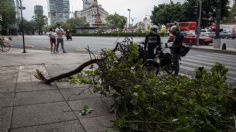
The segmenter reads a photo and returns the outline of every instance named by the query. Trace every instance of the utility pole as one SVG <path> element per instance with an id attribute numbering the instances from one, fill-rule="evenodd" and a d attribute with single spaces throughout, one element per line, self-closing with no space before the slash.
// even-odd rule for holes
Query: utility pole
<path id="1" fill-rule="evenodd" d="M 130 11 L 132 10 L 128 9 L 129 13 L 129 25 L 128 26 L 130 31 Z"/>
<path id="2" fill-rule="evenodd" d="M 201 30 L 201 19 L 202 5 L 202 0 L 199 0 L 199 11 L 198 22 L 197 35 L 197 45 L 199 45 L 199 38 Z"/>
<path id="3" fill-rule="evenodd" d="M 217 0 L 217 4 L 216 15 L 216 36 L 214 40 L 215 40 L 214 43 L 214 48 L 220 48 L 221 43 L 221 39 L 219 34 L 220 26 L 221 11 L 221 0 Z"/>
<path id="4" fill-rule="evenodd" d="M 20 4 L 19 10 L 20 8 L 21 12 L 21 28 L 22 32 L 23 44 L 23 53 L 26 53 L 25 46 L 24 32 L 23 21 L 23 11 L 22 10 L 26 8 L 24 7 L 22 7 L 22 0 L 19 0 Z"/>

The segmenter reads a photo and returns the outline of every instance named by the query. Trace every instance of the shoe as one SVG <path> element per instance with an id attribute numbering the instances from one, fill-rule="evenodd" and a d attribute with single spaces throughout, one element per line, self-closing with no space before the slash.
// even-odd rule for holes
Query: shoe
<path id="1" fill-rule="evenodd" d="M 65 51 L 63 51 L 63 53 L 68 53 Z"/>

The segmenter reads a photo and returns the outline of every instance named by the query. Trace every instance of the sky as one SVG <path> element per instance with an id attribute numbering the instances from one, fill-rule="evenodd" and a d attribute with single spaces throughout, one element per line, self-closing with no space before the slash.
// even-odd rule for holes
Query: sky
<path id="1" fill-rule="evenodd" d="M 125 16 L 128 18 L 129 17 L 129 13 L 127 9 L 130 9 L 130 17 L 133 18 L 135 24 L 136 22 L 142 21 L 145 16 L 149 17 L 151 14 L 152 9 L 153 11 L 154 6 L 163 3 L 168 3 L 171 1 L 169 0 L 98 0 L 98 3 L 101 4 L 104 9 L 110 14 L 118 13 L 120 15 Z M 30 20 L 32 18 L 34 11 L 34 6 L 37 5 L 43 5 L 44 13 L 44 15 L 48 16 L 48 13 L 47 0 L 23 0 L 23 6 L 27 7 L 26 8 L 26 10 L 24 10 L 24 17 L 28 20 Z M 70 0 L 70 9 L 72 12 L 76 10 L 82 10 L 82 0 Z M 171 0 L 174 2 L 183 2 L 186 0 Z"/>
<path id="2" fill-rule="evenodd" d="M 101 4 L 104 9 L 110 14 L 118 13 L 120 15 L 125 16 L 128 18 L 129 17 L 129 13 L 127 9 L 131 9 L 130 13 L 130 17 L 133 18 L 134 22 L 135 23 L 141 21 L 142 21 L 145 16 L 149 17 L 151 14 L 152 9 L 153 11 L 154 6 L 162 3 L 169 2 L 169 0 L 98 0 L 98 3 Z M 23 3 L 22 3 L 26 8 L 23 13 L 25 18 L 28 20 L 30 20 L 34 14 L 34 6 L 37 5 L 43 5 L 44 13 L 44 15 L 48 16 L 48 13 L 47 0 L 23 0 Z M 83 6 L 82 5 L 82 0 L 70 0 L 70 10 L 73 11 L 78 10 L 82 10 Z M 174 2 L 181 1 L 185 1 L 183 0 L 173 0 Z"/>

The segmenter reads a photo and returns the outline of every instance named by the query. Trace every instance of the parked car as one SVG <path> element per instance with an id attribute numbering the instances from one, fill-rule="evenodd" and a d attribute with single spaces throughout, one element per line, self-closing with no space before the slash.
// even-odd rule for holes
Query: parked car
<path id="1" fill-rule="evenodd" d="M 195 32 L 188 32 L 184 37 L 184 43 L 191 44 L 196 44 L 197 40 L 197 34 L 196 36 Z M 202 45 L 207 45 L 211 43 L 213 43 L 213 38 L 206 36 L 200 35 L 199 38 L 199 44 Z"/>
<path id="2" fill-rule="evenodd" d="M 197 35 L 194 33 L 196 32 L 190 31 L 186 32 L 182 32 L 183 36 L 184 34 L 184 38 L 183 42 L 187 44 L 196 44 L 197 39 Z M 199 38 L 199 44 L 202 45 L 207 45 L 211 43 L 213 43 L 213 39 L 212 38 L 207 36 L 202 36 L 202 34 Z M 174 40 L 174 38 L 173 33 L 172 35 L 170 32 L 168 41 L 170 42 Z"/>
<path id="3" fill-rule="evenodd" d="M 200 35 L 201 34 L 203 36 L 205 36 L 213 38 L 215 37 L 215 32 L 213 32 L 209 29 L 201 29 Z"/>
<path id="4" fill-rule="evenodd" d="M 221 38 L 229 39 L 230 38 L 235 39 L 236 37 L 236 33 L 234 33 L 230 31 L 224 29 L 220 29 L 220 30 L 219 34 Z"/>

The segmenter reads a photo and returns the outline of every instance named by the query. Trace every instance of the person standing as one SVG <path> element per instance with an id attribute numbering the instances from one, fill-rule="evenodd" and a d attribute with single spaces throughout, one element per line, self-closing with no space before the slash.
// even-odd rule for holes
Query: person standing
<path id="1" fill-rule="evenodd" d="M 65 33 L 63 29 L 60 25 L 61 24 L 57 24 L 56 32 L 57 36 L 56 52 L 58 52 L 59 47 L 59 43 L 61 43 L 61 46 L 63 53 L 67 53 L 66 52 L 64 48 L 64 43 L 63 36 Z"/>
<path id="2" fill-rule="evenodd" d="M 157 27 L 158 26 L 154 25 L 151 27 L 151 31 L 145 38 L 145 44 L 144 48 L 145 52 L 147 51 L 147 59 L 153 59 L 155 58 L 155 54 L 154 52 L 156 51 L 154 51 L 156 47 L 160 47 L 161 45 L 161 39 L 157 32 Z M 147 50 L 146 49 L 147 47 Z"/>
<path id="3" fill-rule="evenodd" d="M 51 28 L 49 30 L 49 35 L 51 47 L 50 49 L 51 53 L 55 53 L 56 51 L 56 35 L 55 31 Z"/>
<path id="4" fill-rule="evenodd" d="M 178 75 L 179 71 L 179 63 L 181 48 L 183 41 L 184 37 L 180 32 L 178 26 L 173 26 L 171 29 L 171 31 L 174 37 L 173 45 L 169 48 L 171 48 L 171 51 L 173 55 L 173 59 L 174 73 L 176 75 Z"/>

